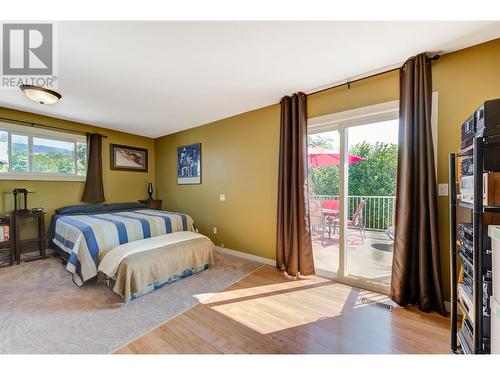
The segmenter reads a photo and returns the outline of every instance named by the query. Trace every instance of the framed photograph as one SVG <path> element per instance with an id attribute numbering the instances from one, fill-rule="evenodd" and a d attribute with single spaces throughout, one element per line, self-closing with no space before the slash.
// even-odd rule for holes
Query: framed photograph
<path id="1" fill-rule="evenodd" d="M 201 184 L 201 143 L 196 143 L 198 144 L 194 144 L 178 147 L 177 150 L 177 184 Z"/>
<path id="2" fill-rule="evenodd" d="M 146 172 L 148 171 L 148 150 L 146 149 L 114 144 L 110 144 L 110 166 L 111 170 L 133 171 Z"/>

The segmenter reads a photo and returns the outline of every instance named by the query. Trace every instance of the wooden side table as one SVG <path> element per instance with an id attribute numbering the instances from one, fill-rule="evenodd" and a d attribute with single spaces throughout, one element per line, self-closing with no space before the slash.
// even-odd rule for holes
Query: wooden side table
<path id="1" fill-rule="evenodd" d="M 139 200 L 140 203 L 146 204 L 148 208 L 157 210 L 161 210 L 162 208 L 162 200 L 160 199 L 147 199 L 143 200 Z"/>
<path id="2" fill-rule="evenodd" d="M 17 264 L 20 264 L 21 258 L 21 245 L 29 243 L 37 243 L 39 248 L 40 256 L 27 258 L 26 261 L 31 261 L 46 258 L 46 244 L 45 221 L 45 212 L 19 211 L 15 211 L 12 213 L 13 223 L 15 257 Z M 21 240 L 21 232 L 23 220 L 27 218 L 33 218 L 37 221 L 38 231 L 38 235 L 36 238 Z"/>

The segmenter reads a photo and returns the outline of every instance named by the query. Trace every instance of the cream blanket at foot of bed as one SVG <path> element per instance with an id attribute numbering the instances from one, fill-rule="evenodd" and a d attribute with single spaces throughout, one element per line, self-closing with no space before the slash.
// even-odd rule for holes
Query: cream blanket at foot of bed
<path id="1" fill-rule="evenodd" d="M 125 258 L 130 255 L 142 252 L 154 250 L 162 247 L 195 239 L 208 238 L 200 234 L 187 231 L 182 231 L 149 238 L 123 244 L 116 247 L 109 251 L 100 262 L 98 270 L 108 276 L 114 278 L 121 262 Z"/>
<path id="2" fill-rule="evenodd" d="M 140 293 L 151 285 L 168 279 L 188 269 L 195 269 L 208 264 L 212 266 L 214 245 L 210 239 L 200 234 L 191 232 L 177 232 L 137 241 L 117 246 L 106 254 L 99 265 L 99 271 L 115 281 L 113 291 L 122 296 L 127 303 L 133 294 Z"/>

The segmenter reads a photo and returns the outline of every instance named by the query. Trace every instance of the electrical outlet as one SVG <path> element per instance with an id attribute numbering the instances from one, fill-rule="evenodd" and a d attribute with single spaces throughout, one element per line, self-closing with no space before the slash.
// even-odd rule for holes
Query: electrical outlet
<path id="1" fill-rule="evenodd" d="M 226 194 L 220 194 L 219 196 L 219 200 L 222 202 L 224 202 L 226 198 L 225 195 Z"/>
<path id="2" fill-rule="evenodd" d="M 220 247 L 224 248 L 224 244 L 222 243 L 221 242 Z"/>
<path id="3" fill-rule="evenodd" d="M 213 228 L 213 234 L 217 234 L 218 233 L 218 229 L 215 225 Z"/>
<path id="4" fill-rule="evenodd" d="M 446 183 L 442 183 L 438 185 L 438 196 L 448 196 L 448 184 Z"/>

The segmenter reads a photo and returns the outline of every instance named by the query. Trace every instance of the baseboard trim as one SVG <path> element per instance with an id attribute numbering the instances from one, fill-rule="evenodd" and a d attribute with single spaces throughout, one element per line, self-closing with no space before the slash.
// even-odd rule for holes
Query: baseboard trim
<path id="1" fill-rule="evenodd" d="M 271 259 L 258 256 L 243 252 L 222 247 L 216 246 L 216 250 L 221 252 L 227 254 L 243 258 L 261 263 L 272 266 L 276 266 L 276 261 Z"/>

